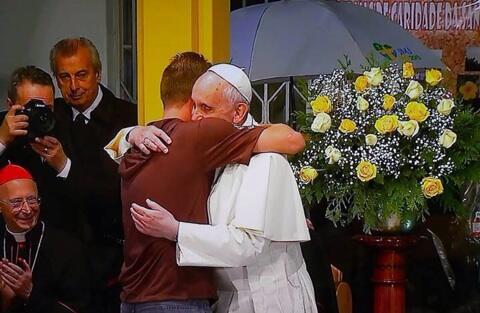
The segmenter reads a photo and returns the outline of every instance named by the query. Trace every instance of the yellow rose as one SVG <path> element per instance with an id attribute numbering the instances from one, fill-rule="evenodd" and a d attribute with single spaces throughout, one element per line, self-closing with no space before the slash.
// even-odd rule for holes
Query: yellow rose
<path id="1" fill-rule="evenodd" d="M 368 161 L 361 161 L 356 168 L 357 177 L 363 182 L 366 182 L 371 180 L 375 178 L 377 170 L 375 165 Z"/>
<path id="2" fill-rule="evenodd" d="M 439 138 L 439 144 L 444 147 L 448 149 L 449 148 L 455 143 L 457 139 L 457 134 L 452 131 L 448 129 L 445 129 L 442 133 Z"/>
<path id="3" fill-rule="evenodd" d="M 413 78 L 415 74 L 414 67 L 412 63 L 410 62 L 405 62 L 407 63 L 403 63 L 403 77 L 406 78 Z"/>
<path id="4" fill-rule="evenodd" d="M 413 101 L 413 102 L 408 103 L 405 109 L 405 112 L 408 117 L 412 120 L 419 121 L 417 122 L 422 122 L 426 120 L 430 114 L 426 106 L 422 103 L 417 102 Z"/>
<path id="5" fill-rule="evenodd" d="M 321 113 L 317 114 L 311 126 L 312 131 L 317 132 L 324 133 L 330 129 L 331 125 L 331 117 L 326 113 Z"/>
<path id="6" fill-rule="evenodd" d="M 378 140 L 377 136 L 374 134 L 369 134 L 365 136 L 365 141 L 368 146 L 372 146 L 376 145 L 376 144 Z"/>
<path id="7" fill-rule="evenodd" d="M 411 99 L 417 99 L 423 92 L 423 88 L 421 84 L 414 80 L 411 80 L 405 92 L 410 98 Z"/>
<path id="8" fill-rule="evenodd" d="M 397 115 L 384 115 L 375 122 L 375 127 L 378 132 L 382 134 L 393 132 L 397 129 L 399 124 Z"/>
<path id="9" fill-rule="evenodd" d="M 464 100 L 472 100 L 476 98 L 477 97 L 478 87 L 475 83 L 471 81 L 467 81 L 466 83 L 462 85 L 459 89 L 460 93 L 461 93 Z"/>
<path id="10" fill-rule="evenodd" d="M 385 94 L 383 98 L 383 108 L 388 111 L 389 111 L 393 108 L 396 101 L 395 97 L 391 96 L 393 95 Z"/>
<path id="11" fill-rule="evenodd" d="M 363 111 L 367 110 L 369 106 L 369 102 L 361 96 L 358 96 L 357 99 L 357 104 L 356 106 L 358 110 Z"/>
<path id="12" fill-rule="evenodd" d="M 368 87 L 368 80 L 366 76 L 360 75 L 362 76 L 357 77 L 357 78 L 354 83 L 355 90 L 360 93 L 365 91 Z"/>
<path id="13" fill-rule="evenodd" d="M 443 78 L 442 74 L 439 70 L 433 69 L 429 69 L 431 70 L 426 70 L 426 82 L 432 86 L 436 86 Z"/>
<path id="14" fill-rule="evenodd" d="M 414 120 L 409 120 L 411 121 L 400 121 L 399 123 L 398 132 L 403 135 L 408 137 L 412 137 L 416 135 L 418 133 L 419 129 L 419 124 L 418 122 Z"/>
<path id="15" fill-rule="evenodd" d="M 327 147 L 325 151 L 325 156 L 328 161 L 328 164 L 333 164 L 337 162 L 341 158 L 341 154 L 340 150 L 330 145 L 330 146 Z"/>
<path id="16" fill-rule="evenodd" d="M 383 77 L 381 69 L 379 68 L 374 67 L 369 71 L 365 71 L 363 74 L 367 77 L 368 81 L 369 84 L 373 86 L 377 86 L 381 84 L 383 80 Z"/>
<path id="17" fill-rule="evenodd" d="M 425 197 L 427 198 L 431 198 L 443 193 L 443 185 L 441 180 L 437 178 L 431 177 L 427 177 L 422 179 L 422 191 Z"/>
<path id="18" fill-rule="evenodd" d="M 326 113 L 330 113 L 332 109 L 332 105 L 330 100 L 328 96 L 317 96 L 316 99 L 310 102 L 314 115 L 318 115 L 317 114 L 322 112 Z"/>
<path id="19" fill-rule="evenodd" d="M 317 178 L 318 175 L 317 170 L 310 166 L 305 166 L 300 169 L 299 177 L 302 182 L 307 183 L 313 182 L 314 179 Z"/>
<path id="20" fill-rule="evenodd" d="M 357 127 L 356 124 L 353 120 L 349 119 L 342 119 L 339 129 L 342 133 L 350 133 L 356 130 Z"/>
<path id="21" fill-rule="evenodd" d="M 448 116 L 451 112 L 453 108 L 454 107 L 455 107 L 453 100 L 449 99 L 442 99 L 438 105 L 437 106 L 437 111 L 441 114 Z"/>

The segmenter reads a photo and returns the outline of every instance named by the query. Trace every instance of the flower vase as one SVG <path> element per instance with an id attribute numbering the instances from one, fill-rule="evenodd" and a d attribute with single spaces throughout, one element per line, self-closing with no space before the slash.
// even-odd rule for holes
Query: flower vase
<path id="1" fill-rule="evenodd" d="M 379 215 L 378 217 L 377 226 L 373 230 L 373 234 L 395 235 L 408 234 L 413 230 L 416 225 L 415 218 L 411 217 L 400 217 L 397 213 L 393 213 L 382 219 Z"/>

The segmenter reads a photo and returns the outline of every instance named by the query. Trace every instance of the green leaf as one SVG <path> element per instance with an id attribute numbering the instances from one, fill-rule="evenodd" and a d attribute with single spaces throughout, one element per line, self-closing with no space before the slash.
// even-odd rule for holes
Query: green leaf
<path id="1" fill-rule="evenodd" d="M 384 183 L 384 175 L 380 174 L 377 174 L 377 175 L 374 180 L 377 183 L 383 185 Z"/>

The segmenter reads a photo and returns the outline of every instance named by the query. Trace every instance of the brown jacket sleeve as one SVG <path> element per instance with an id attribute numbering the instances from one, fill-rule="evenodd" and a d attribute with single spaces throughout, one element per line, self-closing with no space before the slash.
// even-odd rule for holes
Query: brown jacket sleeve
<path id="1" fill-rule="evenodd" d="M 203 168 L 207 171 L 233 163 L 248 164 L 259 137 L 266 127 L 261 127 L 237 128 L 230 123 L 220 119 L 214 118 L 206 118 L 199 122 L 197 128 L 197 134 L 196 149 L 199 156 L 203 163 Z"/>

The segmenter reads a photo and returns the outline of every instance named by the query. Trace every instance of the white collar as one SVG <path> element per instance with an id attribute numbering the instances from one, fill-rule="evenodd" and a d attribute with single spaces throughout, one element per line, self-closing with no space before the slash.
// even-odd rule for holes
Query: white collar
<path id="1" fill-rule="evenodd" d="M 26 235 L 29 231 L 30 230 L 23 232 L 13 232 L 8 229 L 8 226 L 5 226 L 8 233 L 12 235 L 17 243 L 20 242 L 26 242 Z"/>
<path id="2" fill-rule="evenodd" d="M 243 126 L 247 126 L 245 127 L 252 126 L 257 126 L 258 124 L 254 119 L 252 115 L 249 113 L 248 112 L 247 118 L 243 124 L 241 125 Z"/>
<path id="3" fill-rule="evenodd" d="M 102 99 L 103 95 L 102 89 L 98 85 L 98 90 L 97 95 L 94 101 L 85 111 L 81 112 L 76 109 L 72 107 L 72 114 L 73 112 L 72 120 L 75 121 L 76 117 L 81 113 L 85 116 L 86 120 L 86 124 L 90 120 L 92 111 L 97 108 L 99 104 Z"/>

